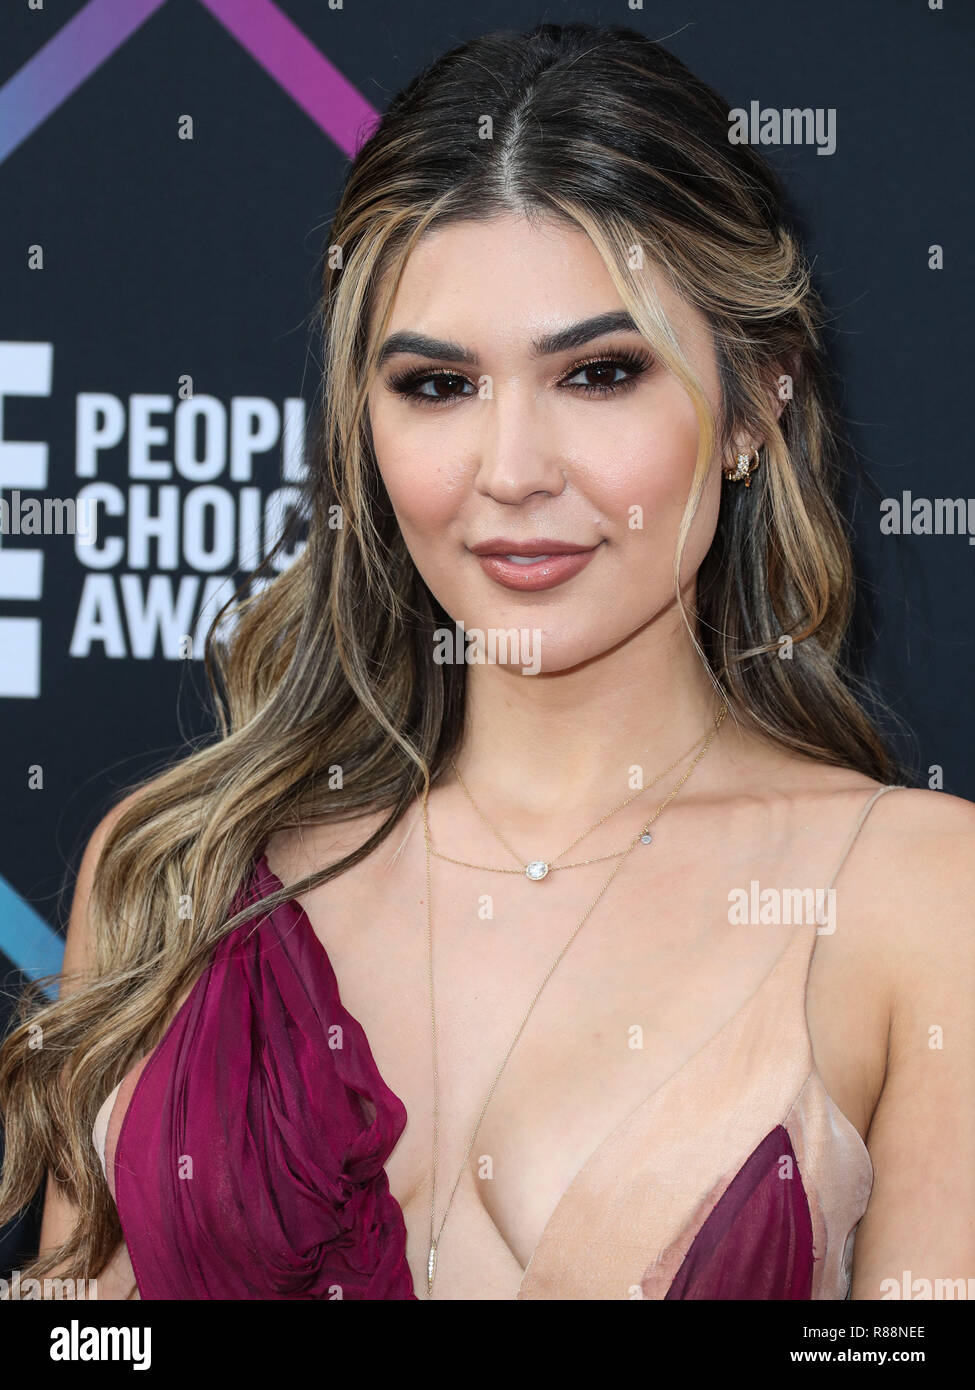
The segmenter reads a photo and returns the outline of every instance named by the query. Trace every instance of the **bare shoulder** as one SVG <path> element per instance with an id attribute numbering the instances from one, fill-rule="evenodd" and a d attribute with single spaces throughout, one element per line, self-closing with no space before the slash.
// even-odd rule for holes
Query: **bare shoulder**
<path id="1" fill-rule="evenodd" d="M 271 871 L 286 885 L 306 878 L 336 863 L 361 846 L 384 822 L 389 812 L 370 812 L 365 815 L 351 819 L 312 823 L 277 829 L 265 840 L 264 853 Z"/>
<path id="2" fill-rule="evenodd" d="M 919 957 L 930 963 L 936 955 L 931 931 L 938 930 L 938 949 L 948 954 L 971 949 L 975 918 L 975 802 L 942 791 L 885 785 L 860 772 L 821 763 L 789 751 L 771 750 L 765 760 L 748 759 L 758 769 L 752 781 L 744 781 L 746 803 L 759 797 L 778 809 L 799 855 L 816 854 L 823 872 L 831 872 L 853 836 L 837 878 L 838 905 L 846 927 L 823 955 L 849 950 L 871 958 L 880 975 L 895 967 L 909 973 Z"/>
<path id="3" fill-rule="evenodd" d="M 903 787 L 890 791 L 875 802 L 858 838 L 857 877 L 863 889 L 895 913 L 900 929 L 896 936 L 906 943 L 922 939 L 930 951 L 930 930 L 936 922 L 941 933 L 971 932 L 975 894 L 975 803 L 944 792 Z"/>
<path id="4" fill-rule="evenodd" d="M 845 794 L 840 781 L 832 800 L 836 819 L 841 819 L 855 839 L 836 886 L 854 912 L 863 944 L 888 966 L 911 971 L 922 956 L 927 962 L 933 959 L 932 931 L 936 929 L 942 946 L 948 952 L 972 946 L 975 921 L 975 803 L 941 791 L 898 786 L 883 791 L 882 784 L 864 777 L 856 788 Z"/>
<path id="5" fill-rule="evenodd" d="M 878 818 L 872 832 L 873 853 L 866 867 L 869 886 L 884 909 L 875 921 L 878 949 L 882 948 L 891 992 L 891 1061 L 933 1022 L 949 1016 L 967 1026 L 972 1017 L 971 992 L 975 982 L 975 803 L 937 791 L 905 788 L 882 797 L 871 815 Z"/>
<path id="6" fill-rule="evenodd" d="M 975 802 L 941 791 L 898 786 L 891 789 L 878 806 L 878 810 L 871 818 L 875 827 L 900 840 L 918 840 L 924 837 L 971 837 L 975 832 Z M 869 783 L 878 790 L 881 784 Z"/>
<path id="7" fill-rule="evenodd" d="M 82 983 L 94 965 L 94 938 L 89 916 L 89 905 L 96 869 L 107 839 L 126 812 L 138 802 L 151 784 L 147 784 L 126 794 L 102 816 L 86 843 L 75 882 L 62 962 L 62 995 L 69 994 Z"/>
<path id="8" fill-rule="evenodd" d="M 96 953 L 95 934 L 90 915 L 90 900 L 95 872 L 106 841 L 120 819 L 136 803 L 146 790 L 144 785 L 125 795 L 100 819 L 86 844 L 79 866 L 74 888 L 62 962 L 58 1000 L 65 999 L 86 985 L 94 974 Z M 67 1197 L 50 1170 L 46 1186 L 39 1242 L 39 1254 L 43 1255 L 67 1242 L 77 1222 L 78 1209 Z M 114 1297 L 122 1257 L 117 1257 L 105 1268 L 102 1296 Z"/>
<path id="9" fill-rule="evenodd" d="M 861 850 L 848 885 L 863 907 L 858 920 L 874 977 L 886 991 L 889 1023 L 882 1090 L 871 1120 L 868 1143 L 875 1176 L 870 1205 L 858 1231 L 852 1298 L 891 1297 L 887 1290 L 903 1270 L 934 1283 L 970 1277 L 975 1257 L 971 1218 L 975 1205 L 972 1158 L 975 1153 L 975 1114 L 971 1106 L 975 1067 L 975 804 L 937 790 L 899 789 L 878 798 L 863 828 Z"/>
<path id="10" fill-rule="evenodd" d="M 836 914 L 842 930 L 820 942 L 824 968 L 831 960 L 857 982 L 863 1004 L 871 996 L 887 1021 L 888 1065 L 893 1064 L 902 1047 L 912 1046 L 927 1024 L 949 1016 L 957 1021 L 966 1013 L 975 1017 L 969 1001 L 975 982 L 975 804 L 963 798 L 932 790 L 896 787 L 873 800 L 836 882 Z M 880 784 L 861 789 L 864 811 Z M 856 812 L 849 829 L 854 831 L 860 816 Z M 842 815 L 850 817 L 848 798 Z"/>
<path id="11" fill-rule="evenodd" d="M 764 759 L 752 759 L 756 769 L 754 785 L 739 777 L 738 783 L 753 800 L 759 794 L 787 804 L 786 818 L 797 830 L 808 824 L 834 830 L 839 839 L 856 830 L 855 849 L 843 871 L 844 886 L 855 880 L 866 893 L 889 899 L 896 893 L 920 908 L 932 891 L 970 894 L 975 882 L 975 802 L 945 792 L 902 786 L 889 786 L 852 769 L 825 764 L 787 750 L 770 750 Z"/>

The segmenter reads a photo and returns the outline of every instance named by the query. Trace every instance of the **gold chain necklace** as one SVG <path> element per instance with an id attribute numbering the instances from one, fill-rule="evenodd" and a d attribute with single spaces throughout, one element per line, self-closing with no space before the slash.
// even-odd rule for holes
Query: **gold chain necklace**
<path id="1" fill-rule="evenodd" d="M 722 706 L 714 728 L 688 768 L 656 810 L 641 832 L 620 855 L 618 862 L 553 962 L 538 988 L 506 1052 L 482 1106 L 444 1212 L 439 1228 L 435 1230 L 435 1204 L 439 1149 L 439 1078 L 437 1056 L 433 966 L 433 941 L 431 887 L 432 854 L 428 810 L 428 787 L 424 788 L 421 800 L 426 850 L 426 884 L 429 985 L 433 1049 L 433 1146 L 430 1218 L 430 1235 L 427 1272 L 428 1296 L 431 1296 L 436 1270 L 438 1245 L 456 1192 L 467 1165 L 477 1134 L 504 1069 L 544 988 L 581 929 L 642 836 L 677 794 L 708 750 L 719 729 L 726 706 Z"/>
<path id="2" fill-rule="evenodd" d="M 705 734 L 648 783 L 605 814 L 554 857 L 547 860 L 536 859 L 527 862 L 509 844 L 477 804 L 452 759 L 451 766 L 460 785 L 475 811 L 495 837 L 521 866 L 517 869 L 476 864 L 451 857 L 431 847 L 430 852 L 440 859 L 465 867 L 488 872 L 523 875 L 533 882 L 542 881 L 552 871 L 574 869 L 615 858 L 628 853 L 630 846 L 607 854 L 568 864 L 557 864 L 559 860 L 601 825 L 647 791 L 682 762 L 704 740 Z M 648 821 L 644 826 L 640 836 L 641 843 L 650 844 L 652 840 Z M 722 704 L 715 718 L 715 731 L 719 728 L 728 708 Z"/>

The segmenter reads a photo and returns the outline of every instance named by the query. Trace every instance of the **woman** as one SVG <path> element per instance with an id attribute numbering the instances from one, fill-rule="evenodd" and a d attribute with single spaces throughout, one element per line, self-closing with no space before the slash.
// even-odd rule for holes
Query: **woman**
<path id="1" fill-rule="evenodd" d="M 228 653 L 212 640 L 221 737 L 127 797 L 101 824 L 83 857 L 69 931 L 62 995 L 10 1034 L 0 1058 L 7 1151 L 0 1218 L 21 1210 L 49 1170 L 40 1258 L 27 1274 L 98 1275 L 98 1296 L 162 1298 L 878 1298 L 884 1279 L 968 1277 L 975 1265 L 961 1214 L 971 1210 L 972 804 L 904 786 L 842 663 L 851 596 L 851 557 L 833 494 L 843 462 L 820 349 L 821 311 L 770 171 L 751 148 L 729 143 L 727 106 L 665 50 L 630 30 L 544 25 L 527 35 L 488 35 L 447 54 L 401 93 L 352 166 L 331 231 L 322 305 L 325 385 L 307 544 L 295 563 L 241 613 Z"/>

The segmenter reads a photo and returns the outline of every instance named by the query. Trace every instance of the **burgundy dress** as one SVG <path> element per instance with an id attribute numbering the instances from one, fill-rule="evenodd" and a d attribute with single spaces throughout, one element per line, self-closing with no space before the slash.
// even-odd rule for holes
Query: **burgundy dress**
<path id="1" fill-rule="evenodd" d="M 390 1191 L 384 1165 L 406 1125 L 406 1110 L 377 1070 L 366 1034 L 342 1004 L 328 955 L 300 905 L 292 899 L 268 914 L 259 913 L 223 938 L 156 1048 L 130 1071 L 104 1103 L 94 1130 L 142 1299 L 414 1299 L 402 1210 Z M 842 1299 L 848 1296 L 854 1235 L 872 1189 L 872 1166 L 861 1137 L 831 1100 L 815 1067 L 805 1014 L 806 983 L 817 927 L 789 927 L 789 942 L 745 1005 L 596 1147 L 561 1197 L 526 1267 L 517 1299 Z M 234 912 L 281 887 L 262 853 L 234 904 Z M 871 795 L 849 837 L 841 866 L 874 802 L 888 787 Z"/>

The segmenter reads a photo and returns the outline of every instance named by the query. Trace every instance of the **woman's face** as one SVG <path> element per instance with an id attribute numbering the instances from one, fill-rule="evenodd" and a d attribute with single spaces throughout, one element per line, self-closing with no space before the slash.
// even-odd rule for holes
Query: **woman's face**
<path id="1" fill-rule="evenodd" d="M 673 566 L 678 530 L 693 475 L 699 431 L 693 405 L 682 384 L 655 359 L 638 331 L 605 321 L 626 312 L 601 258 L 585 233 L 552 220 L 537 225 L 515 215 L 450 225 L 426 234 L 408 260 L 392 310 L 380 366 L 369 390 L 369 414 L 377 461 L 407 546 L 421 576 L 446 611 L 469 631 L 535 630 L 542 672 L 562 671 L 599 655 L 644 629 L 674 604 Z M 657 294 L 718 418 L 720 401 L 717 369 L 706 321 L 654 276 Z M 715 458 L 684 552 L 680 581 L 685 594 L 713 538 L 719 505 L 721 460 Z"/>

